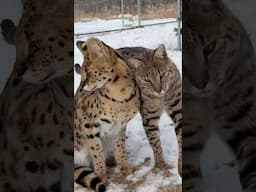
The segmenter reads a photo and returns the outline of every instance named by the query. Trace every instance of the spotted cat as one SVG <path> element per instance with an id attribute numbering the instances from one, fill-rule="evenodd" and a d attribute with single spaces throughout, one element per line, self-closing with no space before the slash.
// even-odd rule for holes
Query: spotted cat
<path id="1" fill-rule="evenodd" d="M 91 38 L 86 42 L 78 41 L 77 46 L 85 58 L 81 70 L 81 82 L 75 96 L 75 128 L 74 132 L 75 160 L 75 171 L 74 178 L 77 183 L 95 190 L 101 192 L 105 191 L 105 186 L 103 183 L 107 180 L 106 166 L 106 162 L 114 160 L 124 175 L 131 173 L 131 168 L 129 167 L 125 157 L 125 132 L 128 121 L 135 116 L 139 109 L 140 105 L 140 93 L 131 71 L 126 62 L 116 52 L 116 51 L 99 40 L 95 38 Z"/>

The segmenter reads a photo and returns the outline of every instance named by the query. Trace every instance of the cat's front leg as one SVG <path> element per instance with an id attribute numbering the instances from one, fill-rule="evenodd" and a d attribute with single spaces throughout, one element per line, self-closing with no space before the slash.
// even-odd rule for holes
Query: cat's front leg
<path id="1" fill-rule="evenodd" d="M 132 171 L 133 171 L 131 167 L 129 167 L 126 156 L 125 147 L 125 142 L 126 138 L 125 129 L 123 129 L 116 141 L 115 150 L 114 154 L 116 163 L 119 168 L 120 168 L 122 175 L 126 176 L 132 173 Z"/>
<path id="2" fill-rule="evenodd" d="M 83 127 L 84 126 L 87 130 L 86 131 L 86 135 L 85 135 L 87 140 L 88 146 L 93 163 L 95 173 L 101 178 L 103 182 L 106 182 L 107 178 L 106 170 L 105 157 L 103 150 L 103 145 L 100 136 L 100 124 L 96 123 L 84 123 Z"/>
<path id="3" fill-rule="evenodd" d="M 155 163 L 155 167 L 160 169 L 168 167 L 164 160 L 163 156 L 163 152 L 161 146 L 160 138 L 160 134 L 158 124 L 160 117 L 162 113 L 162 110 L 158 109 L 158 107 L 153 105 L 154 103 L 153 101 L 149 103 L 148 102 L 144 102 L 144 103 L 141 114 L 142 114 L 143 124 L 146 134 L 153 151 L 154 155 Z"/>

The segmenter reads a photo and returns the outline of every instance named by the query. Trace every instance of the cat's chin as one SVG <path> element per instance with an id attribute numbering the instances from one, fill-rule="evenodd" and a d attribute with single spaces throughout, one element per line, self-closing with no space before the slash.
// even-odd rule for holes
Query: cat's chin
<path id="1" fill-rule="evenodd" d="M 160 92 L 155 92 L 154 91 L 153 96 L 158 97 L 163 97 L 166 93 L 167 92 L 163 90 Z"/>

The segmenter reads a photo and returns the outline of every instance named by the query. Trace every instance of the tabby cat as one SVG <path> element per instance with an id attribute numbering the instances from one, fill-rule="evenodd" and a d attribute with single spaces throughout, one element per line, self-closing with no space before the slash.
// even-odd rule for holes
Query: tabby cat
<path id="1" fill-rule="evenodd" d="M 175 129 L 177 136 L 179 147 L 179 172 L 182 173 L 182 123 L 182 87 L 181 76 L 176 66 L 169 58 L 164 45 L 160 45 L 159 48 L 154 50 L 141 47 L 123 48 L 118 49 L 118 52 L 127 60 L 135 75 L 139 88 L 140 86 L 142 100 L 141 113 L 146 134 L 153 149 L 155 160 L 155 165 L 161 168 L 165 167 L 161 146 L 158 125 L 160 117 L 164 111 L 172 118 L 175 124 Z"/>
<path id="2" fill-rule="evenodd" d="M 207 0 L 192 0 L 184 2 L 183 10 L 184 14 L 183 25 L 184 29 L 183 54 L 184 58 L 183 63 L 183 107 L 184 126 L 183 133 L 183 190 L 187 192 L 200 192 L 204 191 L 200 167 L 200 156 L 209 136 L 212 131 L 216 132 L 219 136 L 232 150 L 237 159 L 240 178 L 243 191 L 250 192 L 256 191 L 256 123 L 255 119 L 256 113 L 256 107 L 255 103 L 256 93 L 256 84 L 255 61 L 254 51 L 248 35 L 240 23 L 230 12 L 224 5 L 222 1 L 218 0 L 213 1 Z"/>

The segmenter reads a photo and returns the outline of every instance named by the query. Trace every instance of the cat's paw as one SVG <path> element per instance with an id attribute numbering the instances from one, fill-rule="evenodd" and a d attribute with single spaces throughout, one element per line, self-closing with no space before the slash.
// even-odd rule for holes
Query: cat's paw
<path id="1" fill-rule="evenodd" d="M 155 164 L 155 168 L 164 169 L 172 169 L 174 166 L 166 164 L 164 160 L 162 159 L 158 160 L 156 160 Z"/>
<path id="2" fill-rule="evenodd" d="M 123 166 L 121 169 L 121 173 L 123 176 L 127 176 L 133 173 L 133 168 L 128 166 Z"/>
<path id="3" fill-rule="evenodd" d="M 107 183 L 108 178 L 106 174 L 100 174 L 102 175 L 98 175 L 103 183 Z"/>

